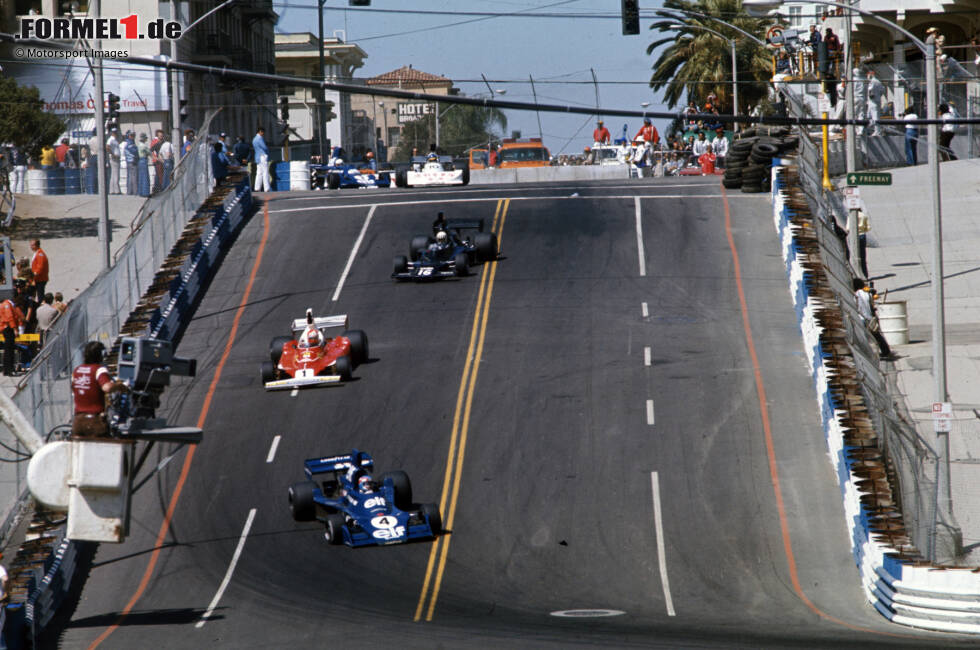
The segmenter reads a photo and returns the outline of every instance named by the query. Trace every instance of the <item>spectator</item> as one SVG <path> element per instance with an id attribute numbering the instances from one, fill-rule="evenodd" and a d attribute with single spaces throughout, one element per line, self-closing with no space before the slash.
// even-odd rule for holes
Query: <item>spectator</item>
<path id="1" fill-rule="evenodd" d="M 47 170 L 55 168 L 57 165 L 57 160 L 55 150 L 49 145 L 45 145 L 42 147 L 41 160 L 41 165 L 42 169 Z"/>
<path id="2" fill-rule="evenodd" d="M 369 168 L 373 171 L 377 171 L 377 162 L 371 149 L 368 149 L 365 154 L 365 162 L 368 168 Z"/>
<path id="3" fill-rule="evenodd" d="M 187 155 L 192 149 L 195 138 L 195 132 L 191 129 L 186 129 L 184 136 L 184 140 L 181 151 L 181 156 Z"/>
<path id="4" fill-rule="evenodd" d="M 30 269 L 33 274 L 35 290 L 35 295 L 38 301 L 42 299 L 45 292 L 45 288 L 49 279 L 49 260 L 46 254 L 42 248 L 39 239 L 33 239 L 30 244 L 30 248 L 33 252 L 30 263 Z"/>
<path id="5" fill-rule="evenodd" d="M 841 50 L 841 44 L 839 38 L 830 27 L 826 27 L 823 41 L 826 46 L 829 64 L 827 73 L 836 76 L 836 64 L 839 59 Z"/>
<path id="6" fill-rule="evenodd" d="M 163 162 L 160 154 L 160 150 L 164 141 L 164 131 L 159 129 L 155 133 L 155 135 L 149 146 L 150 152 L 149 163 L 152 167 L 154 172 L 152 182 L 151 193 L 156 193 L 162 190 L 163 176 Z"/>
<path id="7" fill-rule="evenodd" d="M 854 79 L 852 93 L 853 91 L 854 107 L 855 113 L 854 118 L 858 120 L 864 120 L 866 115 L 867 105 L 868 101 L 867 86 L 861 77 L 861 71 L 857 68 L 852 69 L 852 78 Z M 859 136 L 863 131 L 863 126 L 856 126 L 855 131 Z"/>
<path id="8" fill-rule="evenodd" d="M 698 131 L 697 140 L 693 141 L 692 150 L 693 156 L 698 159 L 707 151 L 707 147 L 710 145 L 706 138 L 706 135 L 704 131 Z"/>
<path id="9" fill-rule="evenodd" d="M 63 294 L 60 292 L 56 292 L 54 295 L 54 301 L 53 306 L 60 311 L 58 312 L 65 313 L 67 310 L 67 305 L 64 301 Z"/>
<path id="10" fill-rule="evenodd" d="M 54 296 L 50 293 L 44 294 L 42 303 L 38 306 L 37 311 L 38 330 L 41 338 L 41 346 L 43 347 L 47 341 L 48 332 L 55 321 L 61 314 L 59 310 L 53 306 Z"/>
<path id="11" fill-rule="evenodd" d="M 712 150 L 716 156 L 717 160 L 717 164 L 720 168 L 725 166 L 725 159 L 727 155 L 729 144 L 728 138 L 726 137 L 723 129 L 717 129 L 715 137 L 712 140 L 710 144 Z"/>
<path id="12" fill-rule="evenodd" d="M 125 140 L 121 146 L 124 159 L 126 163 L 127 173 L 127 194 L 133 196 L 138 195 L 138 165 L 139 155 L 138 148 L 135 142 L 135 133 L 132 131 L 127 131 Z"/>
<path id="13" fill-rule="evenodd" d="M 68 138 L 63 138 L 58 146 L 54 149 L 57 165 L 60 167 L 67 167 L 67 162 L 66 158 L 70 151 L 70 147 Z"/>
<path id="14" fill-rule="evenodd" d="M 822 41 L 822 37 L 816 24 L 810 24 L 809 29 L 809 44 L 813 55 L 816 56 L 820 45 Z"/>
<path id="15" fill-rule="evenodd" d="M 791 74 L 792 68 L 788 53 L 784 50 L 780 50 L 776 63 L 776 73 L 774 76 L 774 80 L 781 80 L 783 77 Z"/>
<path id="16" fill-rule="evenodd" d="M 88 140 L 89 154 L 87 161 L 88 191 L 94 193 L 98 193 L 98 166 L 101 159 L 104 167 L 106 158 L 105 151 L 100 154 L 99 149 L 100 143 L 97 134 L 93 132 L 92 137 Z"/>
<path id="17" fill-rule="evenodd" d="M 582 164 L 587 165 L 591 165 L 595 164 L 595 160 L 593 152 L 591 147 L 586 146 L 583 151 L 583 160 Z"/>
<path id="18" fill-rule="evenodd" d="M 871 135 L 880 135 L 880 129 L 877 123 L 881 116 L 881 101 L 885 94 L 885 89 L 883 84 L 877 78 L 874 69 L 869 69 L 867 73 L 867 116 L 871 123 L 870 127 L 872 130 Z"/>
<path id="19" fill-rule="evenodd" d="M 14 301 L 24 316 L 24 330 L 27 334 L 36 332 L 37 322 L 37 307 L 39 303 L 35 297 L 34 285 L 30 282 L 22 279 L 17 279 L 14 284 L 15 290 Z"/>
<path id="20" fill-rule="evenodd" d="M 952 140 L 955 135 L 955 125 L 949 121 L 956 118 L 955 110 L 951 103 L 944 103 L 939 105 L 938 110 L 939 115 L 943 122 L 941 128 L 939 140 L 939 153 L 942 161 L 958 160 L 951 147 Z"/>
<path id="21" fill-rule="evenodd" d="M 252 142 L 252 148 L 256 166 L 256 175 L 254 189 L 256 191 L 270 191 L 269 164 L 269 151 L 264 138 L 264 128 L 259 126 Z"/>
<path id="22" fill-rule="evenodd" d="M 240 134 L 236 139 L 236 142 L 233 146 L 233 150 L 232 152 L 237 164 L 242 166 L 251 164 L 251 147 Z"/>
<path id="23" fill-rule="evenodd" d="M 173 143 L 170 142 L 165 132 L 160 131 L 159 136 L 161 140 L 158 157 L 162 162 L 163 171 L 160 186 L 161 191 L 165 190 L 169 187 L 172 177 L 174 169 L 176 157 L 176 151 Z"/>
<path id="24" fill-rule="evenodd" d="M 221 132 L 218 137 L 218 142 L 221 146 L 221 150 L 227 157 L 231 155 L 231 151 L 227 143 L 227 136 L 225 132 Z"/>
<path id="25" fill-rule="evenodd" d="M 597 127 L 593 133 L 593 141 L 596 143 L 605 144 L 609 144 L 611 139 L 611 135 L 607 128 L 604 125 L 604 123 L 601 119 L 597 121 Z"/>
<path id="26" fill-rule="evenodd" d="M 136 146 L 138 155 L 137 170 L 137 190 L 139 195 L 145 197 L 150 196 L 150 180 L 149 176 L 150 148 L 147 142 L 148 138 L 147 134 L 143 133 L 139 137 L 139 142 Z"/>
<path id="27" fill-rule="evenodd" d="M 221 141 L 213 143 L 213 150 L 211 154 L 211 161 L 212 171 L 215 179 L 216 185 L 220 185 L 228 175 L 228 168 L 230 163 L 223 149 Z"/>
<path id="28" fill-rule="evenodd" d="M 107 368 L 103 365 L 104 347 L 100 342 L 90 341 L 83 347 L 83 364 L 75 368 L 72 373 L 71 385 L 74 404 L 74 415 L 71 432 L 73 437 L 93 437 L 104 436 L 109 433 L 108 424 L 105 417 L 105 397 L 113 388 L 115 383 Z"/>
<path id="29" fill-rule="evenodd" d="M 713 175 L 715 172 L 716 155 L 713 153 L 711 144 L 707 144 L 704 152 L 697 158 L 701 168 L 701 176 L 709 175 Z"/>
<path id="30" fill-rule="evenodd" d="M 18 333 L 23 332 L 24 326 L 24 316 L 12 299 L 9 298 L 0 303 L 0 333 L 4 337 L 3 348 L 3 376 L 12 376 L 14 371 L 15 339 Z"/>
<path id="31" fill-rule="evenodd" d="M 684 109 L 683 114 L 687 122 L 688 129 L 696 123 L 694 117 L 698 112 L 695 102 L 693 101 L 689 101 L 687 107 Z"/>
<path id="32" fill-rule="evenodd" d="M 108 158 L 110 170 L 109 187 L 109 193 L 117 195 L 121 194 L 119 182 L 120 182 L 120 153 L 119 130 L 116 128 L 112 128 L 110 137 L 106 142 L 105 147 Z"/>
<path id="33" fill-rule="evenodd" d="M 974 65 L 980 66 L 980 35 L 974 35 L 970 40 L 971 47 L 975 56 L 974 61 Z"/>
<path id="34" fill-rule="evenodd" d="M 658 144 L 660 140 L 659 134 L 655 126 L 652 125 L 650 118 L 644 118 L 643 125 L 634 137 L 633 140 L 641 139 L 645 142 L 649 142 L 652 146 Z"/>
<path id="35" fill-rule="evenodd" d="M 499 155 L 497 149 L 495 145 L 491 145 L 488 159 L 490 168 L 498 167 L 499 162 Z"/>
<path id="36" fill-rule="evenodd" d="M 23 193 L 25 188 L 24 183 L 26 177 L 27 165 L 27 157 L 21 148 L 15 148 L 12 153 L 13 173 L 13 180 L 12 189 L 13 193 Z"/>
<path id="37" fill-rule="evenodd" d="M 911 166 L 917 165 L 917 155 L 919 132 L 918 125 L 912 122 L 919 119 L 912 104 L 907 109 L 903 116 L 906 123 L 905 128 L 905 148 L 907 164 Z"/>
<path id="38" fill-rule="evenodd" d="M 872 301 L 871 288 L 865 285 L 865 282 L 859 278 L 854 278 L 852 284 L 859 314 L 863 322 L 877 342 L 881 352 L 882 357 L 887 358 L 892 356 L 889 345 L 881 333 L 879 324 Z"/>

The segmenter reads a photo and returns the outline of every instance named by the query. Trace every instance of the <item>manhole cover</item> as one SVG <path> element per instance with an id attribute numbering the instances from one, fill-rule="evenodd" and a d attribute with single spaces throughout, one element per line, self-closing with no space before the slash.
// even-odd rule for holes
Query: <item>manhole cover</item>
<path id="1" fill-rule="evenodd" d="M 571 610 L 564 610 L 551 612 L 551 616 L 567 618 L 589 618 L 610 617 L 624 615 L 625 611 L 606 609 L 575 609 Z"/>

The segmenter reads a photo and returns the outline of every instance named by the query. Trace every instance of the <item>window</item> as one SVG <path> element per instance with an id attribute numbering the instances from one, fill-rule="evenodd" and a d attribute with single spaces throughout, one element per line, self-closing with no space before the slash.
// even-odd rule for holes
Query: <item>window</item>
<path id="1" fill-rule="evenodd" d="M 791 26 L 798 29 L 802 26 L 802 6 L 790 6 L 788 9 L 789 21 Z"/>

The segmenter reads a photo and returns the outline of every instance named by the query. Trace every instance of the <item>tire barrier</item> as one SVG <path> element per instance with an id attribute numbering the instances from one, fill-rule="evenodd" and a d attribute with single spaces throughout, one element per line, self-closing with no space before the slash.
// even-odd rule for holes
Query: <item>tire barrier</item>
<path id="1" fill-rule="evenodd" d="M 773 217 L 782 248 L 788 280 L 818 401 L 826 442 L 842 495 L 846 522 L 852 543 L 852 551 L 866 597 L 879 613 L 895 623 L 938 631 L 980 634 L 980 577 L 974 568 L 953 568 L 929 564 L 913 543 L 902 512 L 902 495 L 894 493 L 895 474 L 884 454 L 869 411 L 876 406 L 865 398 L 881 388 L 868 386 L 881 372 L 867 365 L 866 355 L 854 352 L 857 346 L 871 347 L 867 331 L 853 310 L 850 290 L 843 279 L 828 271 L 826 237 L 833 237 L 831 227 L 812 213 L 795 168 L 781 166 L 778 160 L 772 176 Z"/>

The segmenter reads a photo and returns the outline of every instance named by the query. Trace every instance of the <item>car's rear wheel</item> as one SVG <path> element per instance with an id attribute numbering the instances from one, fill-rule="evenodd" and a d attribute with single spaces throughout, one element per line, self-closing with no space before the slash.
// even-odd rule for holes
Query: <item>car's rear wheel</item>
<path id="1" fill-rule="evenodd" d="M 467 276 L 469 271 L 467 255 L 464 253 L 458 253 L 454 259 L 455 264 L 454 269 L 455 276 L 462 277 Z"/>
<path id="2" fill-rule="evenodd" d="M 276 380 L 276 367 L 271 361 L 266 361 L 261 363 L 260 369 L 261 377 L 263 384 Z"/>
<path id="3" fill-rule="evenodd" d="M 416 235 L 411 239 L 409 255 L 412 261 L 418 261 L 422 253 L 428 246 L 430 242 L 428 237 L 424 235 Z"/>
<path id="4" fill-rule="evenodd" d="M 391 177 L 390 173 L 379 173 L 379 185 L 389 185 L 390 187 L 391 181 Z"/>
<path id="5" fill-rule="evenodd" d="M 330 173 L 327 177 L 327 185 L 328 189 L 335 190 L 340 188 L 341 181 L 340 174 L 334 173 Z"/>
<path id="6" fill-rule="evenodd" d="M 350 381 L 352 377 L 353 364 L 351 360 L 350 356 L 342 356 L 337 359 L 334 365 L 336 373 L 339 375 L 342 381 Z"/>
<path id="7" fill-rule="evenodd" d="M 343 530 L 345 525 L 345 521 L 343 515 L 336 513 L 331 513 L 326 516 L 325 526 L 326 525 L 325 537 L 328 543 L 332 545 L 341 545 L 344 541 Z"/>
<path id="8" fill-rule="evenodd" d="M 393 486 L 395 505 L 400 510 L 407 511 L 412 508 L 412 489 L 410 480 L 406 472 L 399 470 L 395 470 L 382 474 L 379 481 L 383 484 L 386 478 L 391 478 Z"/>
<path id="9" fill-rule="evenodd" d="M 408 186 L 407 177 L 407 170 L 397 170 L 395 178 L 395 183 L 398 188 L 403 188 Z"/>
<path id="10" fill-rule="evenodd" d="M 468 166 L 464 166 L 462 170 L 462 184 L 465 186 L 469 184 L 470 180 L 470 170 Z"/>
<path id="11" fill-rule="evenodd" d="M 291 337 L 281 336 L 272 339 L 270 343 L 270 358 L 273 364 L 275 365 L 279 363 L 285 344 L 289 343 L 292 339 Z"/>
<path id="12" fill-rule="evenodd" d="M 404 256 L 395 256 L 393 264 L 394 270 L 394 274 L 401 274 L 407 272 L 408 266 L 408 258 Z"/>
<path id="13" fill-rule="evenodd" d="M 369 352 L 368 347 L 368 338 L 365 332 L 358 330 L 349 330 L 343 334 L 350 342 L 350 355 L 354 364 L 358 365 L 367 361 Z"/>
<path id="14" fill-rule="evenodd" d="M 289 504 L 293 519 L 298 522 L 311 521 L 315 519 L 314 483 L 307 481 L 296 483 L 288 487 L 288 494 Z"/>
<path id="15" fill-rule="evenodd" d="M 492 233 L 479 232 L 474 236 L 474 243 L 477 253 L 478 261 L 483 262 L 496 260 L 498 252 L 498 241 L 496 235 Z"/>
<path id="16" fill-rule="evenodd" d="M 431 529 L 434 535 L 439 535 L 442 531 L 442 523 L 441 514 L 437 505 L 433 503 L 427 503 L 420 506 L 420 514 L 427 518 Z"/>

